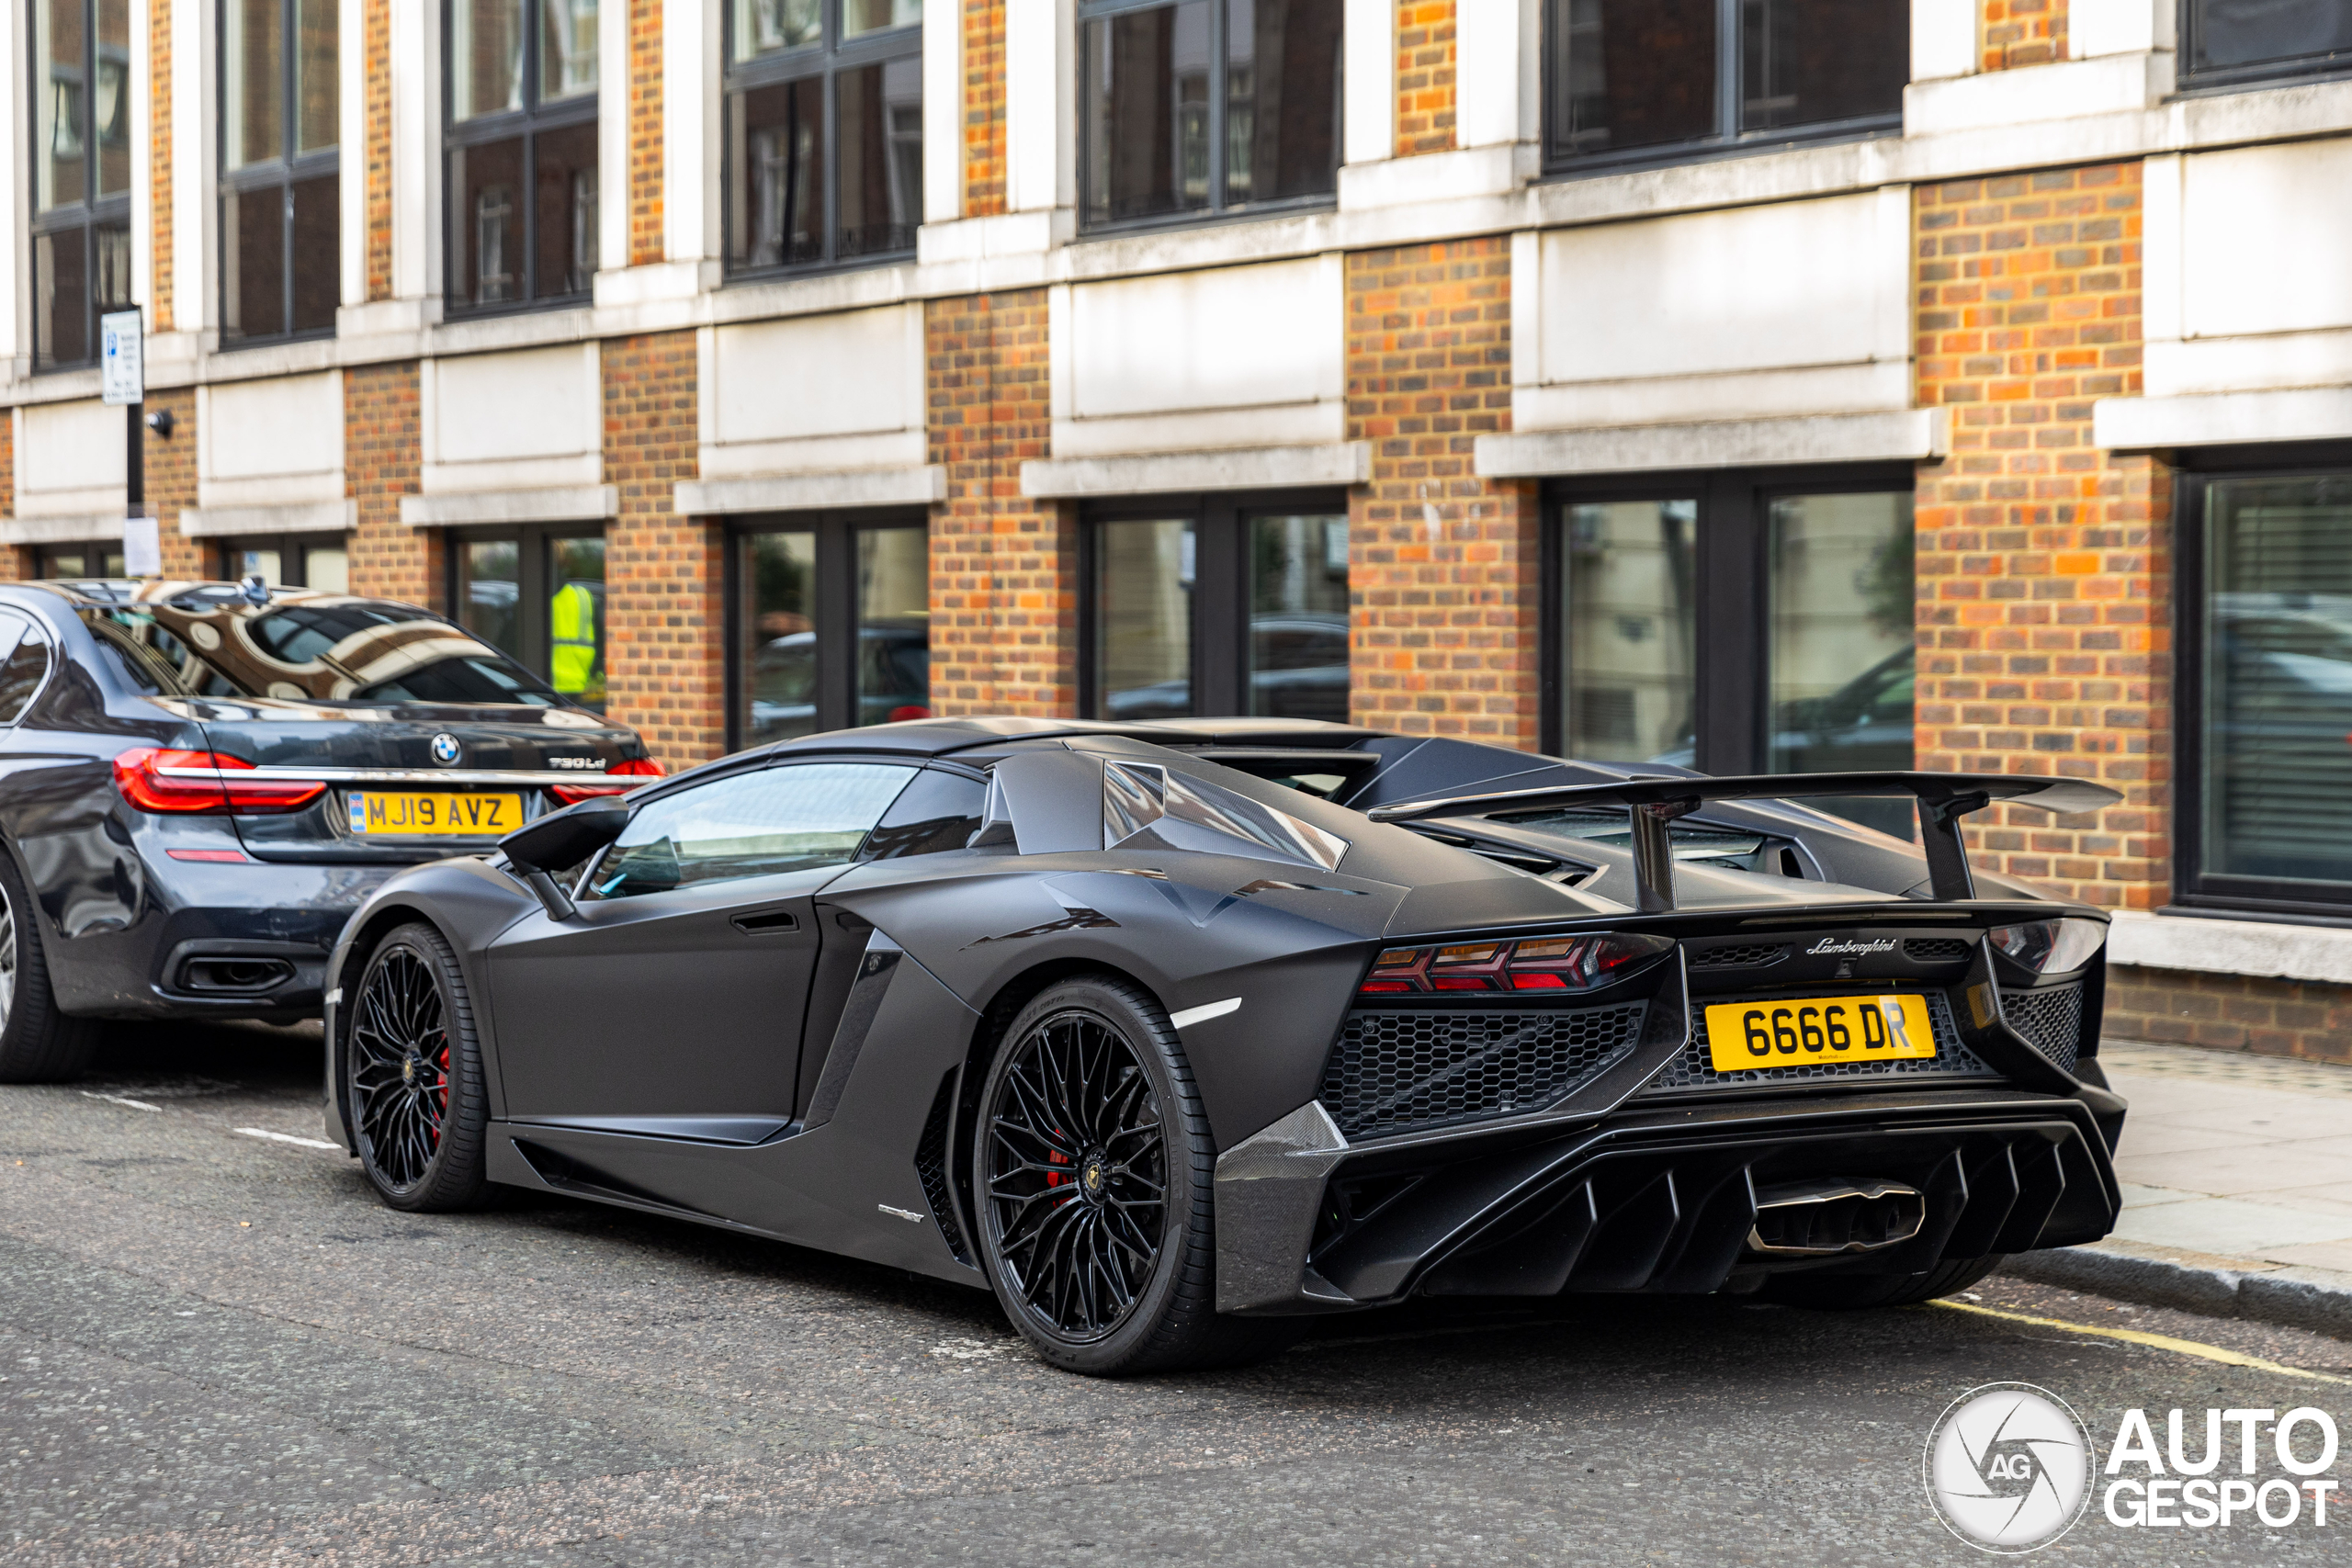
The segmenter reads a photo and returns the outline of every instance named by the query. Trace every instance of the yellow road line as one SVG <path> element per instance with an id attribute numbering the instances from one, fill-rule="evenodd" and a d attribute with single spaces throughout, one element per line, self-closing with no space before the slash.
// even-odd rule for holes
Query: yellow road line
<path id="1" fill-rule="evenodd" d="M 1939 1300 L 1924 1303 L 1929 1306 L 2143 1345 L 2224 1364 L 2333 1384 L 2352 1386 L 2352 1379 L 2302 1369 L 2194 1341 L 2129 1329 L 2079 1324 L 2041 1316 L 2027 1314 L 1949 1300 Z"/>

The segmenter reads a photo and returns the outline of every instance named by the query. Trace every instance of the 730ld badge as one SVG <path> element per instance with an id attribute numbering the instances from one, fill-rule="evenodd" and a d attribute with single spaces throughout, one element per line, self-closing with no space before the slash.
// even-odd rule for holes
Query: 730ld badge
<path id="1" fill-rule="evenodd" d="M 1718 1072 L 1737 1072 L 1783 1065 L 1792 1058 L 1814 1061 L 1932 1059 L 1937 1052 L 1925 997 L 1911 994 L 1831 998 L 1802 1001 L 1716 1004 L 1705 1009 L 1712 1066 Z"/>

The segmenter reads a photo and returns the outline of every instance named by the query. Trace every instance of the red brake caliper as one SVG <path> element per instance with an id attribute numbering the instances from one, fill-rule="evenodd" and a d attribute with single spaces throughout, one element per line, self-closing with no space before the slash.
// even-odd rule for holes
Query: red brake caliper
<path id="1" fill-rule="evenodd" d="M 1050 1170 L 1046 1177 L 1046 1186 L 1050 1189 L 1058 1187 L 1074 1179 Z M 1047 1163 L 1054 1166 L 1069 1166 L 1071 1162 L 1068 1156 L 1056 1150 L 1048 1153 Z M 1056 1135 L 1061 1135 L 1061 1129 L 1056 1128 Z"/>

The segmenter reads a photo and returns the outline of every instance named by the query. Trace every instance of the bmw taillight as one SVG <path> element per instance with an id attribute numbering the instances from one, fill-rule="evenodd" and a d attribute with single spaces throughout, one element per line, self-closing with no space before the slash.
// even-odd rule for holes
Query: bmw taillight
<path id="1" fill-rule="evenodd" d="M 548 792 L 560 802 L 568 806 L 591 798 L 619 795 L 639 786 L 639 783 L 612 783 L 605 781 L 616 776 L 637 781 L 665 776 L 662 766 L 650 757 L 624 761 L 614 764 L 605 771 L 605 779 L 550 784 Z"/>
<path id="2" fill-rule="evenodd" d="M 1361 994 L 1385 995 L 1419 993 L 1523 991 L 1565 992 L 1591 990 L 1628 976 L 1673 949 L 1671 940 L 1645 933 L 1596 933 L 1585 935 L 1395 948 L 1383 951 L 1359 988 Z"/>
<path id="3" fill-rule="evenodd" d="M 111 765 L 117 787 L 128 803 L 141 811 L 160 814 L 266 815 L 297 812 L 316 800 L 326 789 L 325 782 L 261 773 L 251 761 L 217 752 L 141 747 L 119 752 Z"/>

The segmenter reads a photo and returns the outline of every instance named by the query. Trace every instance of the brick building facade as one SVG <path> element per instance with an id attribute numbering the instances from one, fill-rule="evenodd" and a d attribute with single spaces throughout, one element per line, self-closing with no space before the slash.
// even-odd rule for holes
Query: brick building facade
<path id="1" fill-rule="evenodd" d="M 1317 0 L 1136 10 L 1088 0 L 870 0 L 797 33 L 794 7 L 692 0 L 537 0 L 522 34 L 457 37 L 449 6 L 357 0 L 340 40 L 297 34 L 291 0 L 83 0 L 87 27 L 0 90 L 17 310 L 0 324 L 0 536 L 17 576 L 107 570 L 122 508 L 120 414 L 97 407 L 86 319 L 119 301 L 147 311 L 151 409 L 173 413 L 145 468 L 171 575 L 243 571 L 426 602 L 544 668 L 548 620 L 500 608 L 573 588 L 594 600 L 597 695 L 675 766 L 767 736 L 922 711 L 1143 717 L 1248 710 L 1740 771 L 1902 763 L 2096 777 L 2125 799 L 2083 820 L 1981 814 L 1970 832 L 1983 863 L 2117 910 L 2118 1014 L 2144 1035 L 2344 1058 L 2352 870 L 2327 858 L 2330 754 L 2313 749 L 2352 650 L 2352 586 L 2310 576 L 2352 458 L 2352 295 L 2296 259 L 2335 254 L 2330 194 L 2352 170 L 2352 87 L 2327 50 L 2249 35 L 2203 0 L 1897 0 L 1835 39 L 1775 34 L 1787 75 L 1762 83 L 1739 38 L 1608 34 L 1571 0 Z M 26 128 L 55 79 L 120 69 L 134 87 L 72 169 Z M 292 86 L 280 142 L 257 142 L 245 85 L 261 60 Z"/>

